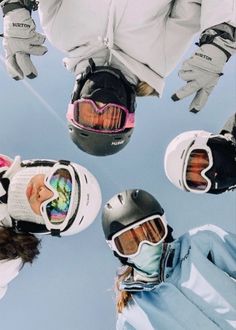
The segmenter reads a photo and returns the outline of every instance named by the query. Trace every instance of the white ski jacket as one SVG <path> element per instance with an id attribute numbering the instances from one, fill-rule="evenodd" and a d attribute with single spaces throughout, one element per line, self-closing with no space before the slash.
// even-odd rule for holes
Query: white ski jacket
<path id="1" fill-rule="evenodd" d="M 236 329 L 236 235 L 229 233 L 218 227 L 213 225 L 207 225 L 191 230 L 167 246 L 166 253 L 162 261 L 160 272 L 160 283 L 156 284 L 133 281 L 129 278 L 122 283 L 121 288 L 127 291 L 131 291 L 132 299 L 122 313 L 118 314 L 117 330 L 165 330 L 169 329 L 180 330 L 228 330 Z"/>
<path id="2" fill-rule="evenodd" d="M 132 80 L 132 74 L 141 81 L 145 81 L 156 90 L 161 97 L 164 86 L 164 79 L 176 66 L 181 57 L 189 45 L 195 33 L 224 22 L 236 26 L 236 0 L 145 0 L 40 0 L 39 11 L 42 26 L 47 37 L 54 46 L 66 53 L 65 66 L 77 75 L 83 72 L 88 65 L 88 58 L 92 57 L 96 65 L 110 64 L 121 69 L 128 79 Z"/>
<path id="3" fill-rule="evenodd" d="M 2 299 L 6 292 L 8 287 L 8 283 L 14 279 L 18 274 L 23 264 L 21 258 L 16 258 L 18 259 L 10 260 L 0 260 L 0 299 Z"/>

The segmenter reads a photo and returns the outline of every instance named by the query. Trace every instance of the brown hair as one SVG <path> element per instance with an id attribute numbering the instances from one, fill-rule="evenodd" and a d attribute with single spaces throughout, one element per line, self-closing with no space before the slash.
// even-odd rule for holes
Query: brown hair
<path id="1" fill-rule="evenodd" d="M 141 81 L 141 83 L 140 81 L 136 87 L 136 92 L 137 96 L 159 96 L 158 92 L 152 87 L 145 82 L 143 81 Z"/>
<path id="2" fill-rule="evenodd" d="M 27 262 L 32 263 L 39 253 L 39 249 L 40 241 L 37 237 L 32 234 L 28 233 L 17 233 L 11 228 L 4 227 L 0 227 L 0 260 L 7 259 L 12 260 L 20 257 L 25 264 Z"/>
<path id="3" fill-rule="evenodd" d="M 128 302 L 132 299 L 131 293 L 120 289 L 120 284 L 123 280 L 125 278 L 132 273 L 132 267 L 129 266 L 125 268 L 124 271 L 117 275 L 116 280 L 115 278 L 115 283 L 116 301 L 116 305 L 117 311 L 118 313 L 122 313 L 123 309 L 127 306 Z"/>

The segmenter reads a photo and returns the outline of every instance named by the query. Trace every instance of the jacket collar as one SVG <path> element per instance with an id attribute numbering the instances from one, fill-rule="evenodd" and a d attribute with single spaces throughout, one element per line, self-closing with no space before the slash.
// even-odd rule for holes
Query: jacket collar
<path id="1" fill-rule="evenodd" d="M 149 291 L 153 290 L 161 283 L 165 281 L 166 275 L 165 277 L 166 272 L 171 273 L 174 269 L 179 259 L 179 242 L 175 241 L 171 243 L 163 243 L 163 252 L 161 260 L 159 276 L 156 278 L 150 278 L 143 276 L 137 275 L 134 267 L 132 274 L 128 275 L 119 285 L 119 289 L 123 291 L 135 292 L 140 291 Z"/>

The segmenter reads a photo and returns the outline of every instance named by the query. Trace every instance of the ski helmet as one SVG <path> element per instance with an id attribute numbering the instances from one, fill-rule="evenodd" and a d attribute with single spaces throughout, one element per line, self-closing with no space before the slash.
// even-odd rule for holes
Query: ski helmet
<path id="1" fill-rule="evenodd" d="M 101 102 L 105 104 L 112 103 L 125 107 L 130 113 L 135 113 L 135 90 L 133 85 L 129 83 L 120 70 L 114 68 L 109 66 L 96 66 L 91 58 L 88 63 L 90 64 L 86 71 L 76 82 L 75 88 L 73 93 L 71 102 L 69 106 L 67 115 L 69 132 L 72 140 L 77 146 L 80 149 L 91 155 L 100 156 L 112 155 L 123 149 L 129 143 L 134 128 L 125 128 L 122 131 L 106 133 L 87 129 L 77 124 L 72 118 L 68 116 L 69 110 L 75 101 L 81 99 L 89 99 L 95 102 Z"/>
<path id="2" fill-rule="evenodd" d="M 152 195 L 147 192 L 143 190 L 137 189 L 131 189 L 118 194 L 113 197 L 108 201 L 104 207 L 102 217 L 102 225 L 106 240 L 109 240 L 114 234 L 127 227 L 141 220 L 153 215 L 157 215 L 164 216 L 164 211 L 159 203 Z"/>
<path id="3" fill-rule="evenodd" d="M 113 250 L 113 254 L 120 260 L 122 264 L 130 265 L 132 267 L 136 268 L 134 264 L 130 264 L 127 257 L 121 256 L 121 254 L 117 252 L 117 248 L 113 248 L 113 244 L 111 244 L 113 236 L 121 231 L 126 228 L 131 226 L 136 223 L 149 218 L 153 216 L 160 216 L 166 227 L 167 225 L 167 235 L 164 242 L 170 243 L 174 240 L 172 234 L 173 230 L 171 226 L 168 225 L 165 218 L 165 214 L 163 209 L 159 203 L 152 195 L 147 192 L 143 190 L 137 189 L 131 189 L 120 193 L 114 196 L 108 201 L 104 207 L 102 215 L 102 224 L 105 237 L 109 246 Z"/>
<path id="4" fill-rule="evenodd" d="M 95 219 L 99 211 L 101 204 L 101 193 L 99 185 L 95 177 L 85 168 L 78 164 L 62 160 L 57 162 L 49 160 L 34 160 L 21 162 L 18 156 L 18 161 L 20 165 L 16 170 L 14 174 L 9 175 L 11 168 L 3 175 L 10 178 L 10 185 L 8 191 L 8 212 L 15 230 L 21 232 L 46 233 L 50 233 L 55 236 L 63 236 L 76 234 L 88 227 Z M 65 169 L 70 175 L 70 183 L 69 206 L 66 210 L 66 215 L 64 220 L 60 222 L 49 220 L 48 210 L 46 203 L 41 205 L 41 215 L 34 214 L 30 207 L 29 203 L 24 201 L 24 193 L 26 186 L 31 178 L 37 174 L 45 174 L 45 183 L 51 177 L 55 179 L 55 175 L 58 171 Z M 56 186 L 50 186 L 50 189 L 54 191 L 54 195 L 52 199 L 47 201 L 47 204 L 52 202 L 51 206 L 55 205 L 56 197 L 60 195 L 61 190 L 66 187 L 59 186 L 58 191 Z M 54 215 L 54 219 L 58 219 L 58 215 Z M 21 209 L 24 205 L 24 210 Z"/>
<path id="5" fill-rule="evenodd" d="M 214 157 L 213 144 L 210 143 L 210 141 L 221 141 L 225 143 L 225 144 L 229 144 L 229 140 L 222 135 L 214 135 L 208 132 L 199 130 L 189 131 L 182 133 L 177 136 L 171 141 L 167 147 L 165 154 L 164 161 L 164 166 L 166 175 L 169 180 L 178 188 L 182 190 L 195 192 L 198 193 L 202 193 L 209 192 L 212 187 L 212 181 L 210 177 L 210 169 L 216 165 L 216 157 Z M 208 165 L 202 170 L 201 174 L 205 181 L 205 184 L 200 188 L 194 187 L 190 188 L 186 180 L 186 170 L 190 157 L 192 150 L 196 150 L 205 151 L 208 159 Z"/>

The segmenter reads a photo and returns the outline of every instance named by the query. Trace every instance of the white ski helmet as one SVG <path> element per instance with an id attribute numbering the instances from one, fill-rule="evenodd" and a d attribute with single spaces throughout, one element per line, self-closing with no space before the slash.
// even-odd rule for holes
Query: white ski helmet
<path id="1" fill-rule="evenodd" d="M 3 177 L 9 178 L 10 182 L 8 193 L 8 212 L 14 229 L 19 232 L 29 232 L 39 234 L 46 234 L 50 233 L 54 236 L 64 236 L 76 234 L 88 227 L 95 219 L 101 207 L 101 193 L 99 185 L 95 177 L 85 168 L 79 164 L 63 160 L 58 161 L 40 159 L 20 162 L 20 156 L 17 156 L 11 166 L 5 173 Z M 41 205 L 41 215 L 34 214 L 30 208 L 22 188 L 26 186 L 30 178 L 37 174 L 45 174 L 44 184 L 53 192 L 53 196 L 48 200 L 44 201 Z M 69 177 L 69 182 L 70 189 L 65 200 L 61 194 L 66 188 L 59 184 L 52 185 L 53 180 L 56 181 L 56 175 L 64 169 Z M 62 221 L 52 221 L 52 213 L 55 220 L 58 214 L 54 214 L 61 208 L 57 207 L 58 203 L 67 203 L 68 207 L 65 209 L 64 218 Z M 50 204 L 50 209 L 47 208 Z M 27 203 L 24 202 L 25 198 Z"/>
<path id="2" fill-rule="evenodd" d="M 200 130 L 194 130 L 182 133 L 177 136 L 171 141 L 167 147 L 165 154 L 164 161 L 164 167 L 166 175 L 170 182 L 174 184 L 178 188 L 182 190 L 189 191 L 189 190 L 186 186 L 185 170 L 189 159 L 189 151 L 193 146 L 197 149 L 202 149 L 206 151 L 212 157 L 208 146 L 207 145 L 208 139 L 214 135 L 206 131 Z M 202 193 L 207 191 L 196 190 L 195 192 Z"/>
<path id="3" fill-rule="evenodd" d="M 78 209 L 74 212 L 76 212 L 75 217 L 71 225 L 65 231 L 61 232 L 61 236 L 65 236 L 72 235 L 76 234 L 87 228 L 96 218 L 100 209 L 102 201 L 102 197 L 100 187 L 94 175 L 81 165 L 75 163 L 71 163 L 77 173 L 79 177 L 81 189 L 80 198 Z"/>

